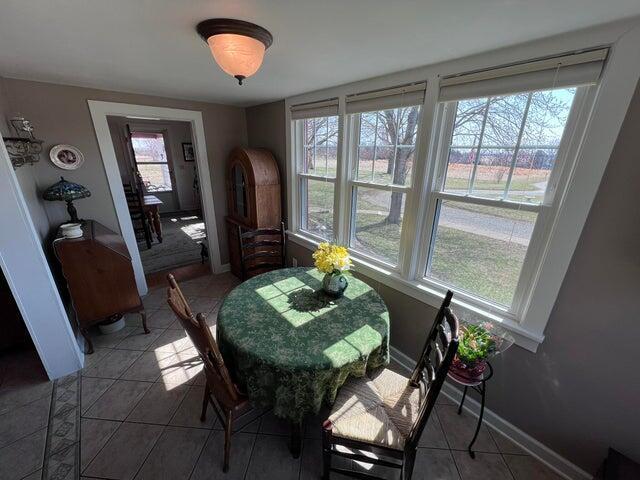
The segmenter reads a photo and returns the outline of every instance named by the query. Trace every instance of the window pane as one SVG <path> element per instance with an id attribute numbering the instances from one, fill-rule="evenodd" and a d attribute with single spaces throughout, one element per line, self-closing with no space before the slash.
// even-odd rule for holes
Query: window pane
<path id="1" fill-rule="evenodd" d="M 529 95 L 528 92 L 500 97 L 490 97 L 488 111 L 484 133 L 482 140 L 482 146 L 515 147 L 517 143 Z"/>
<path id="2" fill-rule="evenodd" d="M 493 198 L 502 198 L 504 194 L 507 182 L 509 172 L 514 153 L 514 149 L 494 149 L 482 148 L 479 152 L 473 185 L 472 189 L 472 193 L 477 196 Z"/>
<path id="3" fill-rule="evenodd" d="M 302 164 L 302 172 L 324 176 L 335 177 L 337 169 L 338 116 L 330 116 L 303 120 L 303 124 L 304 158 Z"/>
<path id="4" fill-rule="evenodd" d="M 457 101 L 452 136 L 445 175 L 444 191 L 463 194 L 469 191 L 474 195 L 491 198 L 506 198 L 512 201 L 538 203 L 543 199 L 575 94 L 576 89 L 572 88 Z M 473 166 L 476 152 L 479 152 L 475 173 Z M 510 183 L 509 172 L 514 159 L 515 163 Z"/>
<path id="5" fill-rule="evenodd" d="M 147 192 L 155 192 L 172 191 L 172 185 L 168 165 L 166 164 L 138 164 L 138 169 L 140 173 Z"/>
<path id="6" fill-rule="evenodd" d="M 334 185 L 330 182 L 321 181 L 302 178 L 301 183 L 303 212 L 302 217 L 302 229 L 331 241 L 333 238 L 333 221 L 334 199 Z"/>
<path id="7" fill-rule="evenodd" d="M 456 107 L 456 113 L 453 130 L 452 142 L 452 146 L 461 147 L 470 147 L 477 146 L 479 142 L 487 101 L 486 97 L 485 98 L 474 99 L 459 101 Z"/>
<path id="8" fill-rule="evenodd" d="M 133 133 L 131 136 L 131 141 L 135 156 L 136 163 L 157 162 L 167 162 L 167 158 L 165 148 L 163 134 L 145 133 Z"/>
<path id="9" fill-rule="evenodd" d="M 549 177 L 555 162 L 558 150 L 556 148 L 542 149 L 525 149 L 521 148 L 517 153 L 516 164 L 513 174 L 510 188 L 507 199 L 513 201 L 532 203 L 541 203 L 544 197 Z"/>
<path id="10" fill-rule="evenodd" d="M 450 147 L 445 179 L 444 190 L 450 193 L 455 193 L 464 194 L 468 192 L 471 177 L 473 169 L 473 165 L 477 154 L 477 149 L 465 148 L 460 148 Z"/>
<path id="11" fill-rule="evenodd" d="M 417 134 L 420 110 L 420 106 L 413 106 L 360 114 L 360 123 L 357 171 L 357 178 L 361 181 L 371 181 L 378 184 L 387 185 L 393 184 L 400 185 L 409 185 L 411 181 L 412 169 L 417 138 Z"/>
<path id="12" fill-rule="evenodd" d="M 485 206 L 453 201 L 441 201 L 434 231 L 431 256 L 427 268 L 427 276 L 443 283 L 504 306 L 509 307 L 512 301 L 537 216 L 537 213 Z"/>
<path id="13" fill-rule="evenodd" d="M 398 262 L 400 239 L 405 198 L 404 192 L 393 192 L 371 188 L 356 187 L 355 200 L 355 230 L 352 234 L 351 248 L 352 247 L 364 253 L 381 259 L 393 264 Z"/>
<path id="14" fill-rule="evenodd" d="M 547 147 L 557 147 L 560 143 L 575 95 L 576 88 L 533 92 L 529 110 L 522 137 L 521 143 L 524 148 Z"/>

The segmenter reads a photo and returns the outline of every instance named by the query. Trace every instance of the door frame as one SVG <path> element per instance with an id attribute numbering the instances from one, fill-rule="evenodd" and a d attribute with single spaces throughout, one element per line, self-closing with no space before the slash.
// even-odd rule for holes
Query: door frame
<path id="1" fill-rule="evenodd" d="M 80 349 L 63 303 L 44 253 L 42 241 L 36 230 L 28 207 L 4 143 L 0 136 L 0 266 L 48 377 L 52 380 L 72 373 L 83 367 L 84 355 Z"/>
<path id="2" fill-rule="evenodd" d="M 107 116 L 120 116 L 182 121 L 190 123 L 200 183 L 200 193 L 208 244 L 210 265 L 213 273 L 220 273 L 226 270 L 221 262 L 212 187 L 202 115 L 200 111 L 91 100 L 87 100 L 88 104 L 116 213 L 121 232 L 130 253 L 139 293 L 145 295 L 148 289 L 142 264 L 122 184 L 115 152 L 107 120 Z"/>

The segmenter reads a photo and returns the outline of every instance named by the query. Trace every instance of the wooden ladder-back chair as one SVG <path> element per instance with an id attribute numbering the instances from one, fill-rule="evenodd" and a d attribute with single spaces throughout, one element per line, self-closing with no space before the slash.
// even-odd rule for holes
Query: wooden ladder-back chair
<path id="1" fill-rule="evenodd" d="M 123 183 L 123 187 L 136 239 L 138 242 L 143 241 L 146 243 L 148 249 L 152 248 L 152 237 L 150 227 L 148 223 L 146 214 L 144 210 L 144 193 L 142 183 L 138 178 L 138 174 L 135 186 L 130 183 Z"/>
<path id="2" fill-rule="evenodd" d="M 207 325 L 204 315 L 200 313 L 194 316 L 173 275 L 169 274 L 167 278 L 169 285 L 167 302 L 179 320 L 197 350 L 204 364 L 204 369 L 206 380 L 201 417 L 201 421 L 206 421 L 206 410 L 210 402 L 219 420 L 224 427 L 225 437 L 223 471 L 228 472 L 230 455 L 231 439 L 234 420 L 240 419 L 251 411 L 247 397 L 241 393 L 231 378 L 211 331 Z"/>
<path id="3" fill-rule="evenodd" d="M 244 281 L 255 273 L 275 269 L 284 268 L 286 264 L 286 239 L 284 222 L 281 222 L 280 229 L 274 228 L 268 228 L 246 231 L 243 232 L 243 228 L 238 225 L 238 231 L 241 271 L 241 279 Z"/>
<path id="4" fill-rule="evenodd" d="M 367 473 L 331 467 L 331 458 L 335 455 L 358 461 L 401 470 L 401 479 L 407 480 L 411 478 L 418 444 L 457 350 L 459 326 L 457 319 L 449 307 L 453 293 L 448 291 L 429 333 L 422 353 L 409 379 L 389 369 L 382 369 L 364 377 L 349 380 L 339 392 L 328 420 L 323 423 L 323 480 L 329 480 L 331 471 L 364 479 L 380 478 Z M 375 454 L 377 459 L 357 452 L 364 451 Z M 336 449 L 338 445 L 347 449 Z"/>

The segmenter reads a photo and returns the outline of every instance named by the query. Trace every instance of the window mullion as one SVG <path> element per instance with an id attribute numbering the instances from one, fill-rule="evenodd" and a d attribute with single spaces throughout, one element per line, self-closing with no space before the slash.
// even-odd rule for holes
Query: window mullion
<path id="1" fill-rule="evenodd" d="M 471 193 L 475 182 L 476 173 L 480 155 L 480 151 L 482 147 L 484 136 L 485 129 L 488 116 L 488 112 L 490 101 L 492 97 L 488 97 L 485 106 L 483 120 L 479 137 L 479 141 L 474 160 L 472 172 L 468 188 L 468 192 Z"/>
<path id="2" fill-rule="evenodd" d="M 348 245 L 348 241 L 350 216 L 349 212 L 351 202 L 348 190 L 348 183 L 354 172 L 352 172 L 352 164 L 354 153 L 357 159 L 357 156 L 359 139 L 354 136 L 353 127 L 353 120 L 345 115 L 345 105 L 344 98 L 340 98 L 339 103 L 338 128 L 337 149 L 337 164 L 336 181 L 334 185 L 334 204 L 335 208 L 334 223 L 334 236 L 337 243 L 344 245 Z"/>
<path id="3" fill-rule="evenodd" d="M 389 183 L 394 183 L 395 173 L 397 166 L 398 139 L 399 137 L 400 113 L 402 110 L 402 108 L 398 108 L 396 111 L 395 132 L 395 136 L 393 158 L 393 168 L 391 172 L 391 182 Z"/>
<path id="4" fill-rule="evenodd" d="M 506 199 L 509 191 L 515 167 L 517 161 L 517 157 L 519 152 L 523 134 L 531 102 L 533 93 L 531 91 L 528 96 L 524 111 L 516 144 L 512 158 L 509 171 L 502 198 Z"/>
<path id="5" fill-rule="evenodd" d="M 375 162 L 377 155 L 377 144 L 378 130 L 379 112 L 376 112 L 376 119 L 374 133 L 374 147 L 372 161 L 372 169 L 371 173 L 372 173 L 371 179 L 372 183 L 375 179 Z"/>
<path id="6" fill-rule="evenodd" d="M 318 136 L 317 129 L 317 119 L 314 118 L 313 121 L 314 136 L 313 137 L 313 166 L 314 170 L 317 170 L 317 140 L 318 142 L 317 134 Z M 308 170 L 308 165 L 307 167 L 307 172 Z"/>

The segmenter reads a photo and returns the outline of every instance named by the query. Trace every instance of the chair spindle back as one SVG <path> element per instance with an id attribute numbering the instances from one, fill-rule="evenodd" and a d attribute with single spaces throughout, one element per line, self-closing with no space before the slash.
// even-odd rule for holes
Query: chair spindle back
<path id="1" fill-rule="evenodd" d="M 458 348 L 459 321 L 449 307 L 453 293 L 448 291 L 435 319 L 426 341 L 422 354 L 414 370 L 409 383 L 412 387 L 425 389 L 426 393 L 419 408 L 418 417 L 412 428 L 408 441 L 411 447 L 415 446 L 420 438 L 435 404 L 450 367 Z"/>
<path id="2" fill-rule="evenodd" d="M 211 391 L 219 404 L 226 408 L 231 407 L 240 395 L 237 387 L 232 381 L 216 342 L 209 328 L 206 323 L 206 319 L 202 313 L 198 313 L 195 318 L 173 275 L 169 274 L 167 278 L 169 284 L 167 301 L 196 348 L 204 364 L 206 379 Z"/>
<path id="3" fill-rule="evenodd" d="M 238 232 L 241 266 L 242 280 L 245 280 L 250 273 L 259 270 L 263 270 L 283 268 L 286 264 L 286 239 L 284 222 L 281 222 L 280 229 L 274 228 L 266 228 L 247 231 L 243 231 L 242 227 L 238 226 Z"/>

